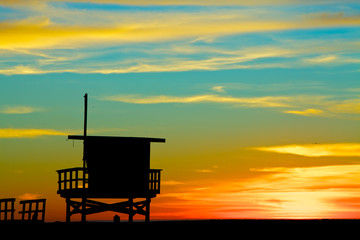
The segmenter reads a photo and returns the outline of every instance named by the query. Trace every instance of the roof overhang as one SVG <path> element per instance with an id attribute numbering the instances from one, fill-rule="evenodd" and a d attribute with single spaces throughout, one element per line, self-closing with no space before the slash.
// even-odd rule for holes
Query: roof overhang
<path id="1" fill-rule="evenodd" d="M 89 139 L 94 140 L 103 141 L 101 140 L 108 141 L 106 140 L 115 141 L 132 141 L 137 142 L 135 141 L 144 142 L 165 142 L 165 139 L 163 138 L 156 138 L 138 137 L 126 137 L 108 136 L 85 136 L 85 137 L 81 135 L 70 135 L 69 134 L 68 139 L 79 140 Z"/>

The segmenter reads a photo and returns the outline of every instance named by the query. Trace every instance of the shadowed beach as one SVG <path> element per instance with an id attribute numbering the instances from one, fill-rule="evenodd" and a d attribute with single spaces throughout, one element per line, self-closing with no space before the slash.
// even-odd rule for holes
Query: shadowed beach
<path id="1" fill-rule="evenodd" d="M 0 223 L 0 229 L 3 233 L 8 232 L 16 232 L 20 235 L 27 232 L 48 233 L 57 233 L 58 236 L 69 236 L 73 237 L 84 236 L 91 236 L 94 234 L 106 234 L 103 236 L 116 236 L 110 234 L 133 234 L 136 236 L 155 236 L 168 238 L 191 236 L 211 236 L 234 237 L 236 236 L 248 238 L 263 236 L 276 236 L 281 238 L 290 239 L 301 236 L 303 237 L 316 236 L 320 237 L 333 236 L 342 236 L 342 239 L 347 239 L 345 236 L 354 237 L 360 226 L 360 220 L 319 219 L 321 220 L 192 220 L 137 222 L 137 221 L 131 223 L 127 222 L 114 223 L 112 222 L 85 222 L 87 223 L 75 222 L 68 223 L 62 222 L 32 223 L 16 222 Z"/>

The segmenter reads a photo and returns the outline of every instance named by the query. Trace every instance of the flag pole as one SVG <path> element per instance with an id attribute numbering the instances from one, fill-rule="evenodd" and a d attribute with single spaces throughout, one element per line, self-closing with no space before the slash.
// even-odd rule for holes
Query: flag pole
<path id="1" fill-rule="evenodd" d="M 87 167 L 86 166 L 85 148 L 86 144 L 85 144 L 87 133 L 87 111 L 88 99 L 88 95 L 87 92 L 84 96 L 84 101 L 85 99 L 84 104 L 84 136 L 83 134 L 84 139 L 83 144 L 84 142 L 83 151 L 83 168 Z"/>

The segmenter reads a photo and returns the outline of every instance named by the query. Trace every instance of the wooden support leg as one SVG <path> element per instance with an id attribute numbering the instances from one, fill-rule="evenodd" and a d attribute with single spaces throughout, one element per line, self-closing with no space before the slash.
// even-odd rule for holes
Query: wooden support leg
<path id="1" fill-rule="evenodd" d="M 147 198 L 146 201 L 146 211 L 145 218 L 145 222 L 150 222 L 150 206 L 151 198 Z"/>
<path id="2" fill-rule="evenodd" d="M 70 198 L 66 198 L 66 222 L 69 223 L 70 223 L 71 219 L 71 211 L 70 206 L 71 208 L 70 202 Z"/>
<path id="3" fill-rule="evenodd" d="M 129 214 L 129 222 L 133 222 L 134 215 L 137 214 L 145 216 L 145 222 L 150 222 L 150 208 L 151 198 L 147 197 L 145 200 L 134 202 L 134 198 L 130 198 L 126 201 L 114 203 L 105 203 L 96 201 L 83 197 L 80 202 L 71 200 L 70 198 L 66 198 L 66 222 L 71 222 L 71 215 L 79 213 L 81 214 L 81 222 L 86 223 L 86 215 L 98 213 L 108 211 L 112 211 L 120 213 Z"/>
<path id="4" fill-rule="evenodd" d="M 133 211 L 133 198 L 129 198 L 129 222 L 133 222 L 133 214 L 134 216 Z"/>
<path id="5" fill-rule="evenodd" d="M 25 217 L 25 205 L 27 204 L 23 204 L 22 217 L 22 221 L 24 221 Z"/>
<path id="6" fill-rule="evenodd" d="M 84 223 L 86 222 L 86 198 L 84 197 L 82 198 L 81 207 L 81 222 Z"/>

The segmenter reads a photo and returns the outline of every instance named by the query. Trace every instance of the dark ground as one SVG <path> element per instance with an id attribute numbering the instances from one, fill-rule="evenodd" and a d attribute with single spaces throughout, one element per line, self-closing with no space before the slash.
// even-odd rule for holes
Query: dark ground
<path id="1" fill-rule="evenodd" d="M 297 239 L 301 238 L 312 239 L 317 238 L 324 239 L 330 237 L 333 239 L 359 239 L 360 229 L 360 220 L 202 220 L 196 221 L 153 221 L 149 223 L 141 222 L 128 223 L 128 222 L 115 223 L 103 222 L 89 222 L 84 224 L 75 222 L 68 224 L 63 222 L 47 223 L 23 223 L 19 222 L 11 223 L 0 223 L 0 232 L 6 236 L 5 233 L 14 234 L 18 237 L 23 236 L 37 236 L 41 239 L 61 239 L 66 238 L 71 239 L 85 238 L 93 237 L 90 239 L 120 239 L 123 234 L 126 239 L 131 239 L 136 236 L 136 239 L 143 237 L 154 239 L 178 239 L 180 238 L 193 239 L 200 237 L 202 239 L 210 237 L 224 239 L 258 239 L 266 237 L 274 237 L 284 239 Z"/>

